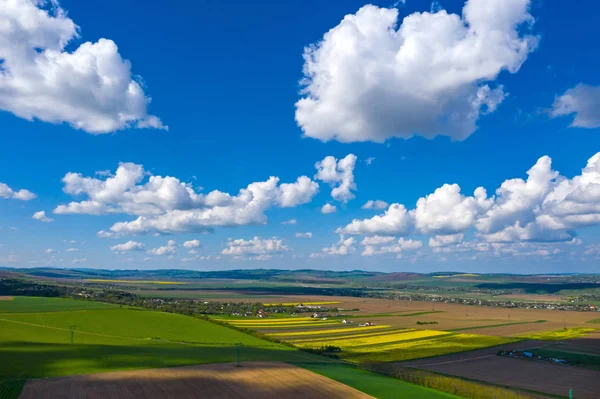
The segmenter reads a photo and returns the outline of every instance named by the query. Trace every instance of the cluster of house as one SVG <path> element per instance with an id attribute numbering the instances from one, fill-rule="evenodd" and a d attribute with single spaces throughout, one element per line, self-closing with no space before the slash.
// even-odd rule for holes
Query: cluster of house
<path id="1" fill-rule="evenodd" d="M 549 362 L 557 364 L 569 364 L 565 359 L 549 357 L 537 355 L 532 351 L 511 351 L 501 350 L 496 354 L 499 356 L 503 356 L 515 358 L 525 359 L 529 359 Z"/>

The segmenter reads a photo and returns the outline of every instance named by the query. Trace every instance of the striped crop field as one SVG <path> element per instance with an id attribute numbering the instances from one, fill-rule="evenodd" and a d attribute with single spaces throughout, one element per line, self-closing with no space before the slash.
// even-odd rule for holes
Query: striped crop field
<path id="1" fill-rule="evenodd" d="M 333 322 L 322 322 L 320 323 L 314 323 L 282 324 L 237 324 L 229 323 L 232 325 L 238 327 L 251 329 L 256 330 L 269 330 L 273 329 L 277 330 L 281 329 L 286 330 L 298 330 L 309 331 L 307 330 L 315 331 L 325 327 L 339 326 L 339 323 Z"/>
<path id="2" fill-rule="evenodd" d="M 320 302 L 295 302 L 273 303 L 265 303 L 264 306 L 301 306 L 299 305 L 306 306 L 314 306 L 329 305 L 333 305 L 341 303 L 338 301 L 322 301 Z"/>
<path id="3" fill-rule="evenodd" d="M 326 334 L 343 333 L 351 333 L 359 331 L 361 332 L 369 330 L 373 330 L 389 328 L 392 326 L 386 325 L 376 325 L 378 326 L 356 327 L 349 327 L 337 329 L 330 329 L 311 331 L 288 332 L 269 334 L 278 338 L 288 338 L 306 336 L 310 336 Z"/>
<path id="4" fill-rule="evenodd" d="M 386 344 L 375 347 L 371 346 L 363 348 L 353 348 L 343 353 L 343 357 L 349 361 L 358 363 L 375 361 L 378 362 L 391 362 L 411 360 L 473 350 L 492 346 L 501 345 L 517 341 L 518 339 L 503 337 L 490 336 L 471 334 L 450 334 L 431 338 Z"/>
<path id="5" fill-rule="evenodd" d="M 368 346 L 368 351 L 378 351 L 382 348 L 392 343 L 396 343 L 404 341 L 410 341 L 447 335 L 452 335 L 449 332 L 433 330 L 416 330 L 411 331 L 399 331 L 384 335 L 380 335 L 361 337 L 354 337 L 350 335 L 343 338 L 331 340 L 324 342 L 314 342 L 308 341 L 294 342 L 295 345 L 302 347 L 319 347 L 325 345 L 337 346 L 343 349 L 350 349 L 355 351 L 360 347 Z"/>
<path id="6" fill-rule="evenodd" d="M 325 344 L 329 341 L 341 339 L 348 337 L 355 338 L 370 337 L 382 335 L 387 335 L 392 333 L 403 332 L 418 331 L 415 329 L 401 329 L 388 329 L 376 331 L 371 331 L 363 333 L 352 333 L 352 330 L 347 330 L 346 333 L 336 333 L 329 335 L 329 334 L 316 337 L 317 338 L 296 337 L 292 337 L 292 339 L 286 339 L 287 341 L 292 343 L 297 342 L 319 342 Z M 272 333 L 271 336 L 277 336 L 277 333 Z"/>

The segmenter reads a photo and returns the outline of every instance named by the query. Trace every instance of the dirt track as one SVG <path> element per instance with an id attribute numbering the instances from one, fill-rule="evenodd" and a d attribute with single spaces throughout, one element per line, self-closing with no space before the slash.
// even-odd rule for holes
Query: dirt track
<path id="1" fill-rule="evenodd" d="M 301 368 L 278 362 L 246 362 L 239 368 L 230 363 L 171 368 L 115 372 L 76 376 L 30 380 L 26 384 L 19 399 L 49 398 L 56 399 L 87 398 L 119 398 L 128 399 L 155 398 L 159 399 L 210 398 L 222 399 L 251 398 L 271 399 L 288 398 L 296 399 L 327 398 L 367 399 L 372 397 L 345 385 Z"/>

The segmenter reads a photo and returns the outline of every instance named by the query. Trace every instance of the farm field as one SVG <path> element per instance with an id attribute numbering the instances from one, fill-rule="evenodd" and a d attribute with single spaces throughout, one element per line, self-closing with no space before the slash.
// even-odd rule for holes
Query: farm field
<path id="1" fill-rule="evenodd" d="M 14 298 L 15 309 L 5 309 L 0 315 L 0 359 L 0 390 L 3 394 L 2 399 L 15 398 L 24 380 L 29 379 L 145 369 L 157 369 L 166 367 L 235 362 L 238 346 L 241 362 L 283 362 L 300 366 L 336 380 L 342 377 L 351 387 L 358 384 L 358 388 L 377 398 L 392 398 L 403 392 L 416 392 L 422 397 L 435 399 L 448 398 L 452 396 L 347 366 L 335 360 L 302 352 L 287 346 L 270 342 L 218 325 L 199 319 L 175 314 L 114 306 L 83 309 L 70 300 L 38 298 Z M 387 396 L 375 388 L 385 384 L 395 396 Z M 137 385 L 125 385 L 120 381 L 116 384 L 129 392 Z M 39 304 L 44 311 L 36 313 L 34 304 Z M 140 381 L 155 381 L 150 377 L 143 377 Z M 191 385 L 200 383 L 183 379 Z M 248 382 L 240 375 L 242 385 Z M 75 331 L 71 342 L 71 328 Z"/>
<path id="2" fill-rule="evenodd" d="M 9 297 L 12 299 L 0 301 L 0 314 L 7 313 L 47 312 L 62 311 L 89 310 L 98 309 L 110 309 L 117 308 L 117 305 L 98 302 L 57 298 L 31 297 L 17 297 Z"/>
<path id="3" fill-rule="evenodd" d="M 595 399 L 600 391 L 600 372 L 577 367 L 553 364 L 529 360 L 516 359 L 492 355 L 478 356 L 468 359 L 457 361 L 446 360 L 427 364 L 419 367 L 428 370 L 444 374 L 483 381 L 506 386 L 512 386 L 528 390 L 567 397 L 571 386 L 573 389 L 574 397 L 582 399 Z"/>
<path id="4" fill-rule="evenodd" d="M 177 399 L 183 397 L 206 398 L 300 398 L 305 399 L 316 398 L 372 398 L 389 399 L 396 398 L 400 395 L 428 399 L 449 399 L 458 397 L 405 383 L 399 380 L 360 370 L 345 365 L 316 363 L 300 364 L 301 367 L 279 362 L 244 362 L 240 368 L 231 363 L 217 364 L 160 369 L 116 372 L 49 379 L 31 380 L 26 384 L 20 399 L 57 397 L 47 396 L 49 392 L 64 394 L 66 399 L 84 396 L 92 398 L 109 397 L 132 398 L 157 397 Z"/>
<path id="5" fill-rule="evenodd" d="M 225 399 L 246 398 L 320 398 L 324 397 L 333 398 L 365 399 L 373 397 L 348 386 L 301 368 L 278 362 L 249 362 L 238 368 L 232 363 L 134 371 L 116 372 L 49 379 L 31 380 L 24 387 L 20 399 L 54 398 L 59 397 L 67 398 L 86 397 L 94 398 L 115 397 L 126 399 L 134 399 L 159 396 L 163 398 L 176 399 L 185 397 Z"/>

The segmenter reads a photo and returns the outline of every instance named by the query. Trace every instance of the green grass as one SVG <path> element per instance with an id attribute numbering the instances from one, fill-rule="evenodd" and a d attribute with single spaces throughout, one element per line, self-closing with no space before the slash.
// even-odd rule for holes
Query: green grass
<path id="1" fill-rule="evenodd" d="M 48 312 L 72 310 L 80 310 L 103 309 L 118 308 L 118 305 L 82 300 L 77 300 L 62 298 L 28 297 L 18 296 L 9 301 L 0 301 L 0 313 L 16 313 L 39 312 Z"/>
<path id="2" fill-rule="evenodd" d="M 0 381 L 0 399 L 17 399 L 21 391 L 25 381 L 21 379 L 16 380 L 12 380 Z"/>
<path id="3" fill-rule="evenodd" d="M 235 361 L 235 345 L 241 342 L 243 360 L 285 360 L 294 349 L 282 345 L 265 341 L 255 337 L 202 320 L 175 314 L 114 308 L 110 310 L 91 310 L 84 312 L 61 312 L 0 315 L 2 326 L 0 330 L 0 379 L 54 376 L 127 369 L 158 367 L 205 363 Z M 76 324 L 74 344 L 70 343 L 70 332 L 68 328 Z"/>
<path id="4" fill-rule="evenodd" d="M 382 399 L 412 398 L 435 399 L 459 398 L 457 396 L 412 384 L 402 381 L 398 379 L 377 374 L 357 368 L 351 365 L 339 364 L 332 365 L 320 363 L 298 363 L 297 365 L 324 376 L 343 383 L 365 393 L 377 398 Z"/>
<path id="5" fill-rule="evenodd" d="M 586 322 L 588 323 L 593 324 L 600 324 L 600 318 L 595 318 L 597 319 L 593 319 Z"/>

